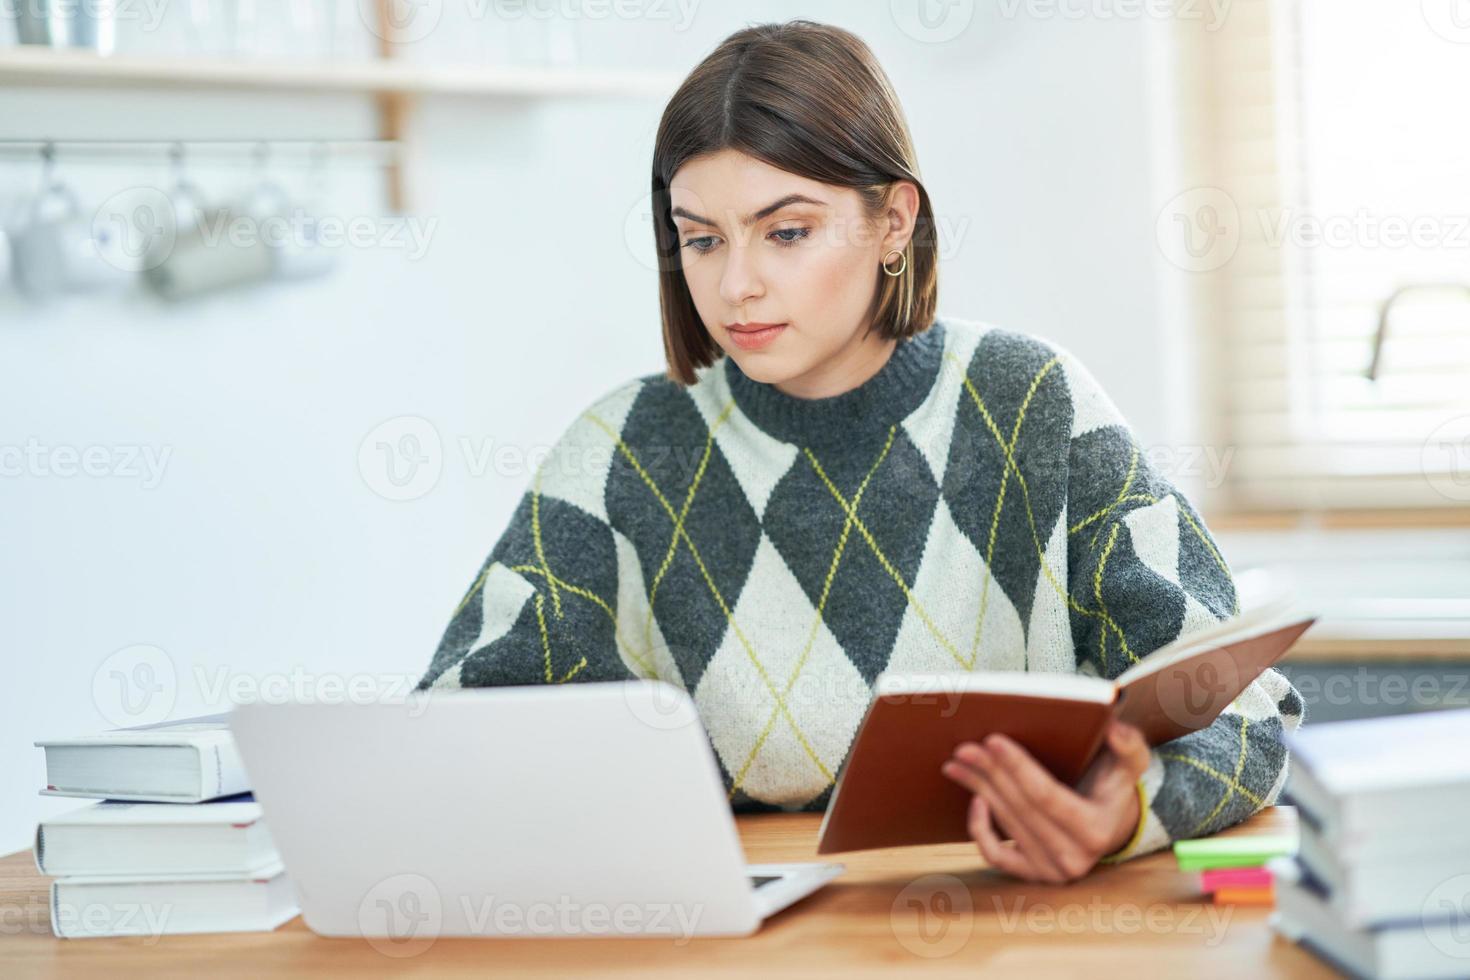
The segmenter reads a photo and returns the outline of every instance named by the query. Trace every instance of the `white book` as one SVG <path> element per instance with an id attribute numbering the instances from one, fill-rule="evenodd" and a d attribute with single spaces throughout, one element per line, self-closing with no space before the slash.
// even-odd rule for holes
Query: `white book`
<path id="1" fill-rule="evenodd" d="M 228 714 L 217 714 L 68 738 L 39 740 L 33 744 L 46 750 L 47 783 L 42 795 L 93 797 L 126 800 L 192 803 L 249 791 L 248 779 L 228 726 Z"/>
<path id="2" fill-rule="evenodd" d="M 1359 927 L 1416 918 L 1430 896 L 1470 906 L 1470 874 L 1457 874 L 1456 869 L 1470 868 L 1470 842 L 1460 827 L 1449 833 L 1433 834 L 1384 835 L 1363 840 L 1359 846 L 1343 848 L 1326 839 L 1308 823 L 1302 821 L 1298 861 L 1305 871 L 1324 886 L 1333 912 L 1346 926 Z"/>
<path id="3" fill-rule="evenodd" d="M 1273 874 L 1277 907 L 1270 919 L 1274 930 L 1350 975 L 1390 980 L 1430 980 L 1466 977 L 1470 954 L 1470 941 L 1465 938 L 1461 914 L 1449 909 L 1443 917 L 1430 913 L 1396 923 L 1369 928 L 1352 928 L 1338 918 L 1322 885 L 1301 874 L 1301 867 L 1291 858 L 1276 858 L 1266 864 Z"/>
<path id="4" fill-rule="evenodd" d="M 1470 754 L 1462 750 L 1470 740 L 1470 710 L 1444 710 L 1305 726 L 1284 736 L 1292 757 L 1293 769 L 1288 795 L 1301 809 L 1303 819 L 1314 825 L 1325 839 L 1350 847 L 1354 842 L 1380 835 L 1436 834 L 1451 828 L 1470 800 Z"/>
<path id="5" fill-rule="evenodd" d="M 299 914 L 298 897 L 280 862 L 249 875 L 156 875 L 122 878 L 115 876 L 68 877 L 55 880 L 51 886 L 51 919 L 54 935 L 64 938 L 111 936 L 152 936 L 195 933 L 270 931 Z"/>
<path id="6" fill-rule="evenodd" d="M 280 860 L 259 806 L 248 794 L 196 804 L 106 801 L 46 819 L 37 826 L 34 850 L 37 867 L 43 874 L 54 876 L 163 874 L 177 872 L 246 874 L 266 867 Z"/>

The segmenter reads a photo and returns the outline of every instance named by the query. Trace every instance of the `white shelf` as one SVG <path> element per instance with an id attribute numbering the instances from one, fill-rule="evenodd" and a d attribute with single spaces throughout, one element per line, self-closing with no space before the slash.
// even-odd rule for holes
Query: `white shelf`
<path id="1" fill-rule="evenodd" d="M 0 49 L 0 85 L 160 89 L 196 91 L 202 89 L 257 92 L 401 94 L 522 98 L 670 96 L 683 78 L 672 72 L 521 67 L 416 65 L 402 60 L 315 62 L 301 60 L 100 55 L 92 52 L 21 45 Z"/>

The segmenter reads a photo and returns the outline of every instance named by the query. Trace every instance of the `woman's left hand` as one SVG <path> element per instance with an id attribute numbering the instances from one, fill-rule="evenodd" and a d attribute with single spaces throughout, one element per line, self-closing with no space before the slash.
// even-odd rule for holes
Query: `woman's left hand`
<path id="1" fill-rule="evenodd" d="M 987 863 L 1025 880 L 1055 883 L 1071 882 L 1087 874 L 1101 858 L 1122 848 L 1131 839 L 1140 818 L 1137 782 L 1150 763 L 1150 748 L 1137 728 L 1114 720 L 1108 730 L 1106 747 L 1074 790 L 1058 780 L 1016 741 L 995 733 L 980 742 L 962 742 L 941 768 L 945 775 L 974 793 L 969 816 L 969 829 Z M 1002 841 L 996 827 L 1011 839 Z"/>

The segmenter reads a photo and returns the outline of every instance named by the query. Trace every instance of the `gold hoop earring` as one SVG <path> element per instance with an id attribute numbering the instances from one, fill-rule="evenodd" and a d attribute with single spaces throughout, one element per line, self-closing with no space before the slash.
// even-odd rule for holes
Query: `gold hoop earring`
<path id="1" fill-rule="evenodd" d="M 881 264 L 883 271 L 891 277 L 896 277 L 901 276 L 906 269 L 907 265 L 907 257 L 905 252 L 897 249 L 893 249 L 886 253 Z M 895 270 L 889 268 L 889 256 L 896 253 L 900 255 L 901 261 L 899 267 Z"/>

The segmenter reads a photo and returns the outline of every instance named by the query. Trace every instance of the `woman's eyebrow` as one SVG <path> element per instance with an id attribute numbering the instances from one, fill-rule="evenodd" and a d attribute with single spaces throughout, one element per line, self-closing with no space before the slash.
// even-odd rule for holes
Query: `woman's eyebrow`
<path id="1" fill-rule="evenodd" d="M 825 207 L 826 203 L 798 193 L 794 193 L 785 196 L 742 219 L 742 225 L 748 226 L 791 204 L 804 203 Z M 715 222 L 691 212 L 681 207 L 674 207 L 671 211 L 671 216 L 683 217 L 700 224 L 717 227 Z"/>

